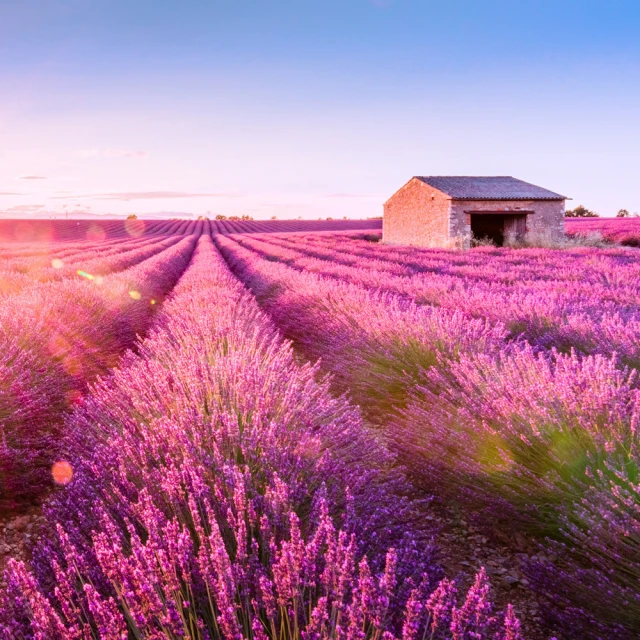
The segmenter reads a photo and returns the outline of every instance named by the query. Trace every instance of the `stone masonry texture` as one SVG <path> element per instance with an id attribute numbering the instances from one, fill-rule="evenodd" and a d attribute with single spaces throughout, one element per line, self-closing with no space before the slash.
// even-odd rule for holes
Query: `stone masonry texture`
<path id="1" fill-rule="evenodd" d="M 393 244 L 428 247 L 447 246 L 450 238 L 450 209 L 451 201 L 449 197 L 425 183 L 413 178 L 384 204 L 383 229 L 383 242 Z"/>
<path id="2" fill-rule="evenodd" d="M 470 223 L 469 212 L 480 212 L 484 211 L 510 213 L 528 212 L 526 220 L 527 232 L 546 233 L 559 238 L 564 232 L 564 222 L 565 204 L 564 200 L 455 200 L 419 180 L 414 177 L 384 204 L 383 231 L 383 243 L 425 247 L 469 247 Z"/>

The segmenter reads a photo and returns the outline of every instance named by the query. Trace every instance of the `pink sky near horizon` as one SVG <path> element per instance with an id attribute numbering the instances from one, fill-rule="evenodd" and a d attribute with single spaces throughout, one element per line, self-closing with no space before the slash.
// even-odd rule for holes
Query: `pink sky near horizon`
<path id="1" fill-rule="evenodd" d="M 194 169 L 186 163 L 172 160 L 170 148 L 151 151 L 135 147 L 70 149 L 60 153 L 55 147 L 49 154 L 40 152 L 35 162 L 27 152 L 19 163 L 13 154 L 10 168 L 16 166 L 24 171 L 0 182 L 0 217 L 64 218 L 66 214 L 76 217 L 83 214 L 124 216 L 132 212 L 140 216 L 163 217 L 210 215 L 250 215 L 256 219 L 287 218 L 349 217 L 357 218 L 381 215 L 381 206 L 386 197 L 384 193 L 310 192 L 295 188 L 288 192 L 269 189 L 269 184 L 256 185 L 249 179 L 232 181 L 224 177 L 190 176 Z M 0 175 L 7 175 L 10 170 L 0 159 Z M 202 166 L 211 165 L 203 157 Z M 235 189 L 223 189 L 232 183 Z M 156 139 L 154 147 L 162 146 Z M 141 184 L 151 188 L 140 189 Z"/>
<path id="2" fill-rule="evenodd" d="M 66 211 L 143 216 L 249 215 L 255 218 L 364 218 L 382 215 L 382 203 L 413 175 L 511 175 L 573 198 L 570 207 L 581 204 L 608 217 L 623 209 L 640 212 L 640 191 L 637 185 L 637 149 L 640 144 L 637 109 L 640 92 L 640 7 L 636 0 L 606 3 L 601 0 L 541 0 L 535 3 L 460 0 L 428 4 L 415 0 L 234 1 L 152 2 L 148 0 L 33 0 L 0 4 L 0 217 L 63 217 Z"/>
<path id="3" fill-rule="evenodd" d="M 300 170 L 296 168 L 297 183 L 282 189 L 282 178 L 274 178 L 274 172 L 286 176 L 291 161 L 282 149 L 280 158 L 256 157 L 257 138 L 229 140 L 225 143 L 225 158 L 221 159 L 210 148 L 185 149 L 198 135 L 196 131 L 178 136 L 158 136 L 156 123 L 144 123 L 144 115 L 129 112 L 119 122 L 115 116 L 102 116 L 100 128 L 96 123 L 101 117 L 92 113 L 53 114 L 44 116 L 41 122 L 27 122 L 24 116 L 5 117 L 5 122 L 13 121 L 14 126 L 3 131 L 4 153 L 0 154 L 0 217 L 64 217 L 67 212 L 124 215 L 132 213 L 142 216 L 252 215 L 255 219 L 286 218 L 350 217 L 359 218 L 381 215 L 381 203 L 389 196 L 381 191 L 330 191 L 331 186 L 349 188 L 351 180 L 324 180 L 319 182 L 300 180 Z M 277 149 L 277 141 L 270 140 L 263 149 Z M 115 139 L 122 143 L 117 146 L 106 146 Z M 64 122 L 74 118 L 73 126 Z M 236 150 L 232 158 L 229 149 Z"/>

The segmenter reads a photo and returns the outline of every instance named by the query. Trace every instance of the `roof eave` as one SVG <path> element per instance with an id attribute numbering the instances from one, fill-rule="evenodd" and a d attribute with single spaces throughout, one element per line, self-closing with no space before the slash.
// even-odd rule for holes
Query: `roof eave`
<path id="1" fill-rule="evenodd" d="M 459 201 L 557 201 L 570 200 L 572 199 L 564 196 L 550 197 L 499 197 L 493 196 L 479 197 L 477 196 L 471 197 L 449 196 L 449 199 Z"/>

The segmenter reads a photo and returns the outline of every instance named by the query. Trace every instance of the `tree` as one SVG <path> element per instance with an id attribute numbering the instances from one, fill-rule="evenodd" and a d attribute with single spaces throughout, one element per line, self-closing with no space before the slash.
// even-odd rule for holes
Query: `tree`
<path id="1" fill-rule="evenodd" d="M 126 219 L 129 220 L 135 220 L 137 219 L 137 215 L 135 214 L 129 214 Z"/>
<path id="2" fill-rule="evenodd" d="M 566 217 L 586 217 L 590 218 L 599 217 L 598 213 L 591 211 L 587 209 L 582 205 L 578 205 L 578 206 L 571 210 L 567 210 L 565 214 Z"/>
<path id="3" fill-rule="evenodd" d="M 242 215 L 241 218 L 241 220 L 246 221 L 252 221 L 253 219 L 253 217 L 249 215 Z"/>
<path id="4" fill-rule="evenodd" d="M 621 209 L 617 212 L 616 217 L 621 218 L 631 217 L 630 216 L 630 214 L 628 210 L 624 209 Z"/>
<path id="5" fill-rule="evenodd" d="M 223 220 L 227 220 L 227 218 L 226 216 L 221 214 L 217 214 L 215 217 L 215 220 L 219 220 L 219 221 Z"/>
<path id="6" fill-rule="evenodd" d="M 272 216 L 271 219 L 272 220 L 276 220 L 277 218 L 276 216 Z"/>

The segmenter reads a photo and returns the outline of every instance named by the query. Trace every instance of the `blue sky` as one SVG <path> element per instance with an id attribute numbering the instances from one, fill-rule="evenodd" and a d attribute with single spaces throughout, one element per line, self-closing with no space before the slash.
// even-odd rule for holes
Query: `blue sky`
<path id="1" fill-rule="evenodd" d="M 606 216 L 622 208 L 640 212 L 640 188 L 637 173 L 640 138 L 640 3 L 635 0 L 581 1 L 451 0 L 445 2 L 402 0 L 195 1 L 191 0 L 0 0 L 0 210 L 6 215 L 48 215 L 70 210 L 104 213 L 248 213 L 256 217 L 361 217 L 381 215 L 381 203 L 413 174 L 513 175 L 565 194 Z"/>

